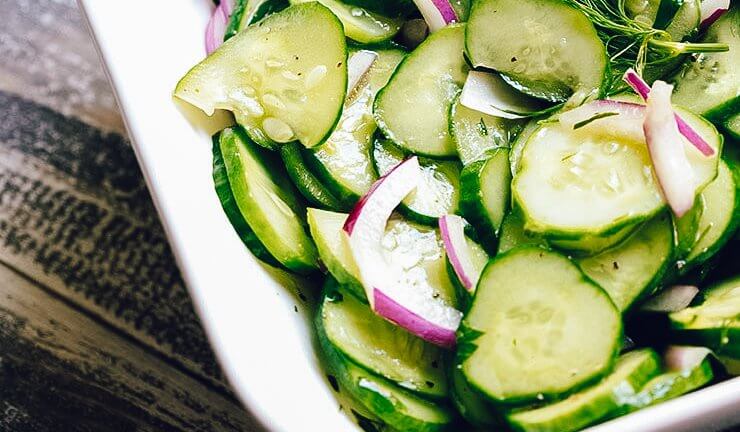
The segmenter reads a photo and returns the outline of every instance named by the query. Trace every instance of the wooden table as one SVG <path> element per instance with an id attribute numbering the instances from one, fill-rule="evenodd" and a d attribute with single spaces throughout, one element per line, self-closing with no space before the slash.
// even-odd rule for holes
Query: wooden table
<path id="1" fill-rule="evenodd" d="M 180 430 L 217 431 L 258 430 L 228 388 L 214 359 L 175 264 L 123 128 L 111 90 L 74 0 L 0 0 L 0 229 L 0 431 L 157 431 Z"/>

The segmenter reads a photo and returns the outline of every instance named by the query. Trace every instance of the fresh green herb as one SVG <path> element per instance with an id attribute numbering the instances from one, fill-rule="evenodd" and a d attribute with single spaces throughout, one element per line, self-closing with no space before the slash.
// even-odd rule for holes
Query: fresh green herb
<path id="1" fill-rule="evenodd" d="M 484 136 L 488 136 L 488 129 L 483 118 L 481 117 L 479 122 L 478 125 L 479 133 Z"/>
<path id="2" fill-rule="evenodd" d="M 589 118 L 576 123 L 573 127 L 573 130 L 576 130 L 585 126 L 597 120 L 614 116 L 619 115 L 620 114 L 616 112 L 606 112 L 602 113 L 598 113 L 593 116 Z"/>
<path id="3" fill-rule="evenodd" d="M 473 354 L 477 348 L 476 340 L 484 334 L 484 332 L 471 328 L 464 322 L 462 322 L 458 331 L 457 348 L 457 362 L 461 363 Z"/>
<path id="4" fill-rule="evenodd" d="M 684 54 L 703 52 L 717 52 L 728 51 L 729 47 L 725 44 L 717 43 L 696 43 L 676 42 L 671 40 L 671 36 L 664 30 L 650 27 L 628 16 L 625 9 L 625 0 L 564 0 L 569 4 L 584 13 L 594 24 L 600 37 L 605 43 L 611 62 L 611 69 L 607 90 L 607 94 L 615 94 L 625 90 L 625 85 L 620 78 L 628 68 L 633 67 L 641 74 L 646 66 L 663 63 Z"/>

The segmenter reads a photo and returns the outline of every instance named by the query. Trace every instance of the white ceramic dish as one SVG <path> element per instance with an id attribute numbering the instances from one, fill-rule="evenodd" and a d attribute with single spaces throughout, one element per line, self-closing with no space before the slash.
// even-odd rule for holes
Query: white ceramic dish
<path id="1" fill-rule="evenodd" d="M 269 272 L 248 253 L 229 224 L 214 193 L 211 177 L 211 146 L 208 127 L 197 127 L 185 116 L 198 117 L 193 111 L 172 102 L 171 93 L 177 80 L 204 55 L 203 31 L 212 6 L 210 0 L 126 0 L 80 0 L 105 64 L 139 160 L 179 265 L 214 349 L 231 384 L 249 410 L 267 429 L 275 431 L 347 431 L 359 429 L 340 411 L 315 354 L 308 310 L 303 306 L 297 315 L 293 306 L 302 304 L 295 295 L 296 287 L 285 288 L 275 274 Z M 740 379 L 735 379 L 594 428 L 598 432 L 679 431 L 712 430 L 740 422 Z"/>

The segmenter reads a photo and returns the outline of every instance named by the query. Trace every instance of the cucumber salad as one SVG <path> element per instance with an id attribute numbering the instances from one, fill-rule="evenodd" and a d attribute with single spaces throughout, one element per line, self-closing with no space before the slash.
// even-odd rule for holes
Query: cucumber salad
<path id="1" fill-rule="evenodd" d="M 576 431 L 668 400 L 740 373 L 740 47 L 740 5 L 721 0 L 219 0 L 205 31 L 206 57 L 177 82 L 173 95 L 212 115 L 217 109 L 232 112 L 234 122 L 213 137 L 213 182 L 223 210 L 246 247 L 264 263 L 312 280 L 321 288 L 314 324 L 329 383 L 342 397 L 342 408 L 366 431 L 509 430 L 520 431 Z"/>

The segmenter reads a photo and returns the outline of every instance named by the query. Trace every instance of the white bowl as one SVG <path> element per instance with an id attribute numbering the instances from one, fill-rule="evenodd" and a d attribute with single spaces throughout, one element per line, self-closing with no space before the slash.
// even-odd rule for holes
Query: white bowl
<path id="1" fill-rule="evenodd" d="M 211 178 L 211 134 L 219 121 L 205 124 L 195 111 L 173 101 L 171 94 L 178 79 L 204 56 L 203 30 L 212 7 L 210 0 L 78 0 L 84 10 L 118 99 L 129 134 L 182 273 L 215 352 L 233 388 L 250 411 L 266 428 L 276 431 L 337 431 L 360 430 L 339 408 L 316 355 L 309 311 L 296 294 L 299 287 L 262 266 L 245 248 L 231 227 L 218 202 Z M 740 379 L 735 379 L 596 427 L 593 431 L 690 431 L 714 429 L 740 421 Z"/>

